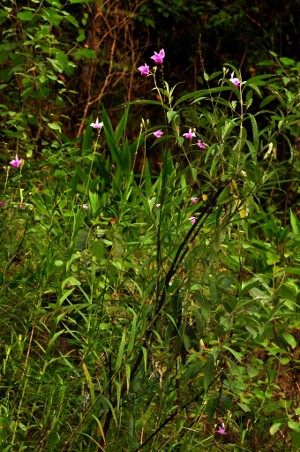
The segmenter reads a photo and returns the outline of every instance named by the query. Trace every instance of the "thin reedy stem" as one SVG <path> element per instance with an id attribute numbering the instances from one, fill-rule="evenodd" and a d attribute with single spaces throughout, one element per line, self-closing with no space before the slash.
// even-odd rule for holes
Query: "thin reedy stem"
<path id="1" fill-rule="evenodd" d="M 24 365 L 24 369 L 22 374 L 21 379 L 24 380 L 23 384 L 23 388 L 17 411 L 17 416 L 14 427 L 12 438 L 12 445 L 14 445 L 15 441 L 15 439 L 21 416 L 20 415 L 23 402 L 25 395 L 26 390 L 29 380 L 29 376 L 28 372 L 29 368 L 28 364 L 31 348 L 33 338 L 35 329 L 33 325 L 31 332 L 27 351 Z M 23 450 L 23 448 L 21 444 L 19 451 Z"/>
<path id="2" fill-rule="evenodd" d="M 189 401 L 182 406 L 178 406 L 178 407 L 153 433 L 133 452 L 140 452 L 140 450 L 146 446 L 157 434 L 168 424 L 183 410 L 187 409 L 190 405 L 196 401 L 202 400 L 201 399 L 205 393 L 205 391 L 203 388 L 198 394 Z M 223 373 L 223 371 L 221 371 L 210 382 L 208 385 L 207 390 L 211 388 L 216 381 L 220 378 Z"/>
<path id="3" fill-rule="evenodd" d="M 179 265 L 188 251 L 188 244 L 195 239 L 199 232 L 203 223 L 214 207 L 215 203 L 223 188 L 221 186 L 216 192 L 211 200 L 210 204 L 206 206 L 202 213 L 202 221 L 193 225 L 187 233 L 178 250 L 171 266 L 165 278 L 164 284 L 157 308 L 156 307 L 155 316 L 150 321 L 146 330 L 144 341 L 138 356 L 132 368 L 131 367 L 130 382 L 134 378 L 143 358 L 143 347 L 147 348 L 150 337 L 153 333 L 156 324 L 159 318 L 159 315 L 163 307 L 166 298 L 166 294 L 171 280 L 177 270 L 178 272 Z M 113 415 L 111 408 L 107 415 L 104 425 L 103 430 L 106 438 Z M 121 397 L 125 394 L 126 388 L 125 382 L 122 383 L 121 390 Z M 117 404 L 117 400 L 111 402 L 114 408 Z"/>
<path id="4" fill-rule="evenodd" d="M 91 176 L 92 174 L 95 157 L 97 149 L 98 142 L 100 137 L 101 129 L 102 128 L 98 129 L 97 138 L 94 144 L 92 156 L 92 160 L 88 176 L 88 183 L 86 184 L 86 188 L 84 193 L 83 202 L 84 203 L 87 199 L 88 201 L 88 196 L 89 184 L 91 180 Z M 100 148 L 101 150 L 101 147 Z"/>

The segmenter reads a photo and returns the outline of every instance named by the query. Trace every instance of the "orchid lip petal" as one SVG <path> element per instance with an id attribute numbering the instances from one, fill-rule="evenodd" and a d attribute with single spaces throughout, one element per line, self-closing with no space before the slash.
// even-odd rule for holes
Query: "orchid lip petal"
<path id="1" fill-rule="evenodd" d="M 99 122 L 99 119 L 97 118 L 95 123 L 91 123 L 90 126 L 95 129 L 101 129 L 103 126 L 104 125 L 103 122 Z"/>
<path id="2" fill-rule="evenodd" d="M 160 130 L 158 130 L 152 134 L 157 138 L 159 138 L 163 135 L 163 131 L 159 129 Z"/>
<path id="3" fill-rule="evenodd" d="M 150 68 L 146 63 L 142 66 L 138 67 L 138 69 L 140 72 L 142 76 L 146 76 L 149 75 L 150 71 L 149 70 Z"/>
<path id="4" fill-rule="evenodd" d="M 17 154 L 16 153 L 15 157 L 16 158 L 9 163 L 14 167 L 19 167 L 21 163 L 21 160 L 23 159 L 19 159 Z"/>
<path id="5" fill-rule="evenodd" d="M 165 58 L 165 53 L 164 49 L 162 49 L 158 52 L 154 52 L 154 55 L 150 57 L 156 64 L 162 64 L 163 62 L 164 56 Z"/>
<path id="6" fill-rule="evenodd" d="M 196 136 L 195 132 L 192 132 L 192 129 L 189 129 L 189 132 L 183 134 L 183 136 L 187 139 L 191 139 L 195 137 L 196 137 Z"/>

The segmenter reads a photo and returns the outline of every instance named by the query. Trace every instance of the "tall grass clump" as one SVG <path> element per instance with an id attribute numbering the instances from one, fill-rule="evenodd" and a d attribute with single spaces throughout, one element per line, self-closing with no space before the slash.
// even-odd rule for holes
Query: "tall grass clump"
<path id="1" fill-rule="evenodd" d="M 203 88 L 180 97 L 164 78 L 163 66 L 165 51 L 153 54 L 151 67 L 146 63 L 139 68 L 142 77 L 152 77 L 154 96 L 126 105 L 117 125 L 113 125 L 104 108 L 87 123 L 80 150 L 77 143 L 68 141 L 58 130 L 57 139 L 44 148 L 41 158 L 35 160 L 8 152 L 1 185 L 1 357 L 0 442 L 2 451 L 176 451 L 222 450 L 265 451 L 295 450 L 300 446 L 299 409 L 299 324 L 300 224 L 296 207 L 299 157 L 295 142 L 299 132 L 299 64 L 274 56 L 278 72 L 243 80 L 242 74 L 230 64 L 212 75 L 203 72 Z M 138 104 L 145 107 L 139 131 L 133 139 L 127 115 Z"/>

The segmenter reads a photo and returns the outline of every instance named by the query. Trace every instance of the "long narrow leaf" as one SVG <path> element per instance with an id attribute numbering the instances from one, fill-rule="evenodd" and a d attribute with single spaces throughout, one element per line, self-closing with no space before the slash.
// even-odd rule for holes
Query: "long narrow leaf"
<path id="1" fill-rule="evenodd" d="M 124 352 L 126 336 L 126 334 L 127 333 L 123 332 L 119 348 L 116 364 L 115 371 L 117 372 L 120 368 L 122 364 Z"/>
<path id="2" fill-rule="evenodd" d="M 217 93 L 225 91 L 232 91 L 232 87 L 226 86 L 219 86 L 221 87 L 217 87 L 209 89 L 205 89 L 189 93 L 183 96 L 175 103 L 174 108 L 181 103 L 192 99 L 195 101 L 195 97 L 198 101 L 198 98 L 203 96 L 207 96 L 214 93 Z"/>
<path id="3" fill-rule="evenodd" d="M 83 137 L 82 148 L 82 153 L 85 154 L 85 151 L 90 151 L 92 144 L 93 128 L 88 125 L 85 130 Z M 92 122 L 91 120 L 90 123 Z"/>
<path id="4" fill-rule="evenodd" d="M 133 349 L 135 344 L 136 330 L 137 315 L 133 312 L 133 318 L 131 328 L 130 337 L 127 349 L 128 354 L 130 354 L 131 353 Z"/>
<path id="5" fill-rule="evenodd" d="M 118 125 L 114 136 L 116 144 L 119 144 L 119 142 L 121 138 L 125 131 L 127 123 L 128 115 L 129 108 L 126 108 Z"/>
<path id="6" fill-rule="evenodd" d="M 102 121 L 104 125 L 104 130 L 109 132 L 111 136 L 112 134 L 113 136 L 113 129 L 109 116 L 108 116 L 106 111 L 103 107 L 102 112 Z"/>
<path id="7" fill-rule="evenodd" d="M 94 385 L 91 378 L 90 374 L 87 367 L 85 363 L 82 364 L 82 365 L 85 376 L 90 393 L 91 397 L 91 401 L 93 405 L 95 402 L 95 396 Z"/>

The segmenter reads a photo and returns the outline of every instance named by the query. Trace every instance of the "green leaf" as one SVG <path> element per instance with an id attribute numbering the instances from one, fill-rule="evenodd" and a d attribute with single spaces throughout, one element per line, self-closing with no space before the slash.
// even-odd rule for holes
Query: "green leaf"
<path id="1" fill-rule="evenodd" d="M 288 66 L 296 66 L 295 60 L 292 59 L 287 57 L 282 57 L 280 58 L 279 59 L 279 60 L 283 65 Z"/>
<path id="2" fill-rule="evenodd" d="M 61 132 L 61 128 L 60 124 L 59 124 L 56 122 L 50 123 L 50 122 L 47 124 L 50 129 L 59 131 L 60 132 Z"/>
<path id="3" fill-rule="evenodd" d="M 204 367 L 204 376 L 203 381 L 205 390 L 207 390 L 212 379 L 214 374 L 215 368 L 214 357 L 211 353 L 210 355 L 209 353 L 207 361 Z"/>
<path id="4" fill-rule="evenodd" d="M 274 74 L 262 74 L 264 75 L 260 75 L 249 78 L 245 83 L 244 86 L 249 86 L 254 89 L 255 86 L 263 86 L 266 84 L 266 80 L 272 79 L 273 78 L 278 76 Z"/>
<path id="5" fill-rule="evenodd" d="M 272 94 L 270 95 L 269 95 L 265 97 L 264 98 L 260 104 L 260 106 L 258 107 L 262 108 L 269 104 L 270 103 L 275 99 L 276 99 L 276 96 Z"/>
<path id="6" fill-rule="evenodd" d="M 97 193 L 94 193 L 89 191 L 89 198 L 91 210 L 92 215 L 95 216 L 97 213 L 100 207 L 100 202 L 99 197 Z"/>
<path id="7" fill-rule="evenodd" d="M 250 152 L 251 156 L 254 161 L 256 160 L 257 153 L 257 149 L 251 141 L 247 140 L 246 139 L 245 143 L 247 146 Z"/>
<path id="8" fill-rule="evenodd" d="M 161 107 L 162 107 L 167 110 L 171 109 L 166 105 L 164 103 L 163 107 L 161 103 L 162 102 L 150 100 L 135 100 L 137 101 L 132 101 L 128 104 L 131 105 L 155 105 Z"/>
<path id="9" fill-rule="evenodd" d="M 191 347 L 191 340 L 189 336 L 187 334 L 183 333 L 182 334 L 182 338 L 184 346 L 187 351 L 189 351 Z M 176 322 L 175 325 L 176 327 Z"/>
<path id="10" fill-rule="evenodd" d="M 167 112 L 167 117 L 169 125 L 173 119 L 177 116 L 177 112 L 173 110 L 171 110 Z"/>
<path id="11" fill-rule="evenodd" d="M 134 348 L 136 335 L 136 329 L 137 315 L 131 309 L 131 311 L 133 315 L 132 324 L 131 326 L 130 337 L 127 349 L 127 353 L 130 354 Z"/>
<path id="12" fill-rule="evenodd" d="M 148 352 L 147 348 L 143 347 L 142 348 L 143 357 L 144 369 L 145 373 L 147 372 L 148 356 Z"/>
<path id="13" fill-rule="evenodd" d="M 242 410 L 246 413 L 250 413 L 251 412 L 251 408 L 246 404 L 241 402 L 238 402 L 238 406 L 240 406 Z"/>
<path id="14" fill-rule="evenodd" d="M 94 385 L 86 364 L 84 362 L 82 365 L 85 376 L 89 390 L 90 390 L 91 399 L 91 403 L 94 404 L 95 402 L 95 394 Z"/>
<path id="15" fill-rule="evenodd" d="M 22 11 L 18 12 L 17 17 L 22 21 L 31 21 L 35 13 L 30 10 L 26 10 L 28 11 Z"/>
<path id="16" fill-rule="evenodd" d="M 62 6 L 60 2 L 58 1 L 60 0 L 46 0 L 46 3 L 50 4 L 50 5 L 55 7 L 58 8 L 62 8 Z"/>
<path id="17" fill-rule="evenodd" d="M 280 257 L 276 254 L 267 251 L 266 254 L 267 260 L 267 264 L 270 265 L 274 265 L 276 263 L 280 262 Z"/>
<path id="18" fill-rule="evenodd" d="M 80 286 L 81 284 L 81 282 L 79 280 L 72 276 L 71 276 L 67 278 L 63 281 L 62 286 L 62 288 L 66 287 L 67 285 L 70 286 Z"/>
<path id="19" fill-rule="evenodd" d="M 282 333 L 282 335 L 286 341 L 290 346 L 293 350 L 294 349 L 297 347 L 297 342 L 293 335 L 289 333 Z"/>
<path id="20" fill-rule="evenodd" d="M 85 41 L 86 37 L 86 35 L 83 29 L 79 29 L 79 31 L 78 35 L 76 39 L 76 42 L 81 43 L 79 42 Z M 92 57 L 93 58 L 95 58 L 93 57 L 97 55 L 96 54 Z"/>
<path id="21" fill-rule="evenodd" d="M 290 218 L 292 229 L 294 234 L 299 236 L 299 223 L 297 218 L 291 210 L 290 212 Z"/>
<path id="22" fill-rule="evenodd" d="M 300 432 L 300 423 L 292 420 L 289 420 L 288 422 L 288 426 L 293 430 L 297 432 Z"/>
<path id="23" fill-rule="evenodd" d="M 127 333 L 123 332 L 119 347 L 115 370 L 117 372 L 120 368 L 122 364 L 123 360 L 124 350 L 125 346 L 126 334 Z"/>
<path id="24" fill-rule="evenodd" d="M 95 51 L 91 49 L 82 48 L 77 50 L 73 53 L 74 57 L 78 59 L 83 58 L 92 59 L 96 57 L 96 53 Z"/>
<path id="25" fill-rule="evenodd" d="M 51 351 L 52 347 L 53 347 L 55 342 L 58 337 L 62 335 L 65 331 L 65 329 L 63 329 L 53 334 L 47 345 L 46 353 L 49 354 Z M 60 315 L 58 319 L 57 318 L 58 322 L 63 316 L 64 315 Z M 52 331 L 51 332 L 52 334 Z"/>
<path id="26" fill-rule="evenodd" d="M 119 382 L 115 379 L 114 381 L 114 385 L 116 389 L 116 393 L 117 405 L 116 407 L 117 411 L 119 410 L 121 401 L 121 386 Z"/>
<path id="27" fill-rule="evenodd" d="M 106 140 L 106 142 L 110 151 L 113 161 L 118 165 L 118 169 L 121 170 L 122 166 L 122 160 L 120 154 L 120 148 L 116 145 L 114 137 L 112 136 L 108 130 L 104 127 L 104 131 Z"/>
<path id="28" fill-rule="evenodd" d="M 229 347 L 225 345 L 224 344 L 223 348 L 229 351 L 237 360 L 237 361 L 241 362 L 242 358 L 243 355 L 239 352 L 238 352 L 230 347 Z"/>
<path id="29" fill-rule="evenodd" d="M 70 14 L 66 14 L 65 17 L 65 19 L 77 28 L 79 27 L 79 24 L 77 20 Z"/>
<path id="30" fill-rule="evenodd" d="M 251 114 L 249 114 L 250 119 L 252 127 L 253 140 L 253 144 L 255 148 L 256 154 L 257 154 L 259 147 L 259 137 L 258 126 L 255 117 Z"/>
<path id="31" fill-rule="evenodd" d="M 52 25 L 58 28 L 59 28 L 60 24 L 64 17 L 62 14 L 58 14 L 58 10 L 50 7 L 51 8 L 45 8 L 43 9 L 41 14 L 43 19 L 46 21 L 47 21 Z"/>
<path id="32" fill-rule="evenodd" d="M 58 301 L 58 305 L 61 306 L 63 303 L 68 297 L 68 296 L 72 294 L 74 290 L 74 288 L 71 289 L 67 291 L 62 295 Z"/>
<path id="33" fill-rule="evenodd" d="M 131 369 L 129 364 L 127 363 L 125 363 L 126 380 L 127 393 L 129 391 L 131 378 Z"/>
<path id="34" fill-rule="evenodd" d="M 270 433 L 272 436 L 277 433 L 277 432 L 280 428 L 281 427 L 281 423 L 276 423 L 272 425 L 270 429 Z"/>
<path id="35" fill-rule="evenodd" d="M 277 58 L 279 56 L 273 51 L 269 51 L 269 52 L 273 57 Z"/>
<path id="36" fill-rule="evenodd" d="M 203 369 L 203 362 L 199 360 L 198 361 L 194 363 L 189 365 L 187 369 L 185 371 L 183 375 L 184 380 L 195 379 L 198 375 Z M 207 372 L 207 376 L 205 381 L 206 385 L 206 390 L 211 380 L 210 379 L 210 372 L 211 368 L 209 369 L 208 367 Z M 210 361 L 209 361 L 210 363 L 212 362 Z"/>
<path id="37" fill-rule="evenodd" d="M 122 136 L 125 132 L 127 123 L 129 108 L 127 107 L 124 112 L 121 119 L 118 124 L 116 131 L 114 135 L 116 145 L 118 145 Z"/>
<path id="38" fill-rule="evenodd" d="M 92 117 L 85 129 L 83 137 L 82 147 L 82 151 L 84 155 L 85 153 L 85 151 L 91 151 L 92 141 L 93 132 L 93 128 L 90 125 L 93 121 Z"/>
<path id="39" fill-rule="evenodd" d="M 152 191 L 151 174 L 150 172 L 148 159 L 147 159 L 145 164 L 144 177 L 144 184 L 145 194 L 148 199 L 152 198 L 151 197 Z"/>
<path id="40" fill-rule="evenodd" d="M 232 91 L 232 87 L 226 86 L 222 86 L 218 87 L 209 89 L 205 89 L 193 92 L 194 93 L 189 93 L 183 96 L 175 103 L 174 107 L 185 101 L 193 99 L 193 103 L 197 102 L 204 96 L 208 96 L 214 93 L 218 93 L 226 91 Z"/>

